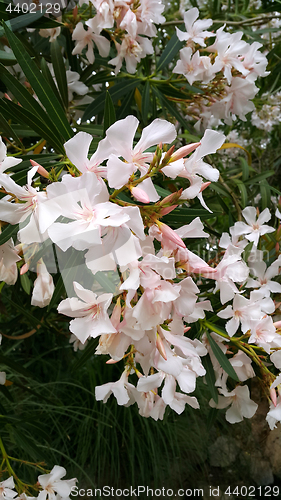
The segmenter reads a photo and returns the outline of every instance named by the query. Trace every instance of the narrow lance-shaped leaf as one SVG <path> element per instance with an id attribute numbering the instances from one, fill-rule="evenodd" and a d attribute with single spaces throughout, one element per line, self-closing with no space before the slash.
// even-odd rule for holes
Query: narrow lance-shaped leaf
<path id="1" fill-rule="evenodd" d="M 6 21 L 6 25 L 14 32 L 27 26 L 28 26 L 44 16 L 45 12 L 45 10 L 41 10 L 43 11 L 38 11 L 35 13 L 27 13 Z M 5 32 L 3 27 L 0 27 L 0 37 L 4 36 Z"/>
<path id="2" fill-rule="evenodd" d="M 212 350 L 220 365 L 226 372 L 231 378 L 238 382 L 239 382 L 239 379 L 236 373 L 229 360 L 215 341 L 207 331 L 207 335 L 210 346 Z"/>
<path id="3" fill-rule="evenodd" d="M 8 137 L 12 137 L 18 145 L 18 147 L 19 145 L 22 149 L 23 145 L 17 134 L 14 129 L 9 123 L 3 115 L 1 113 L 0 118 L 0 135 L 7 135 Z"/>
<path id="4" fill-rule="evenodd" d="M 174 34 L 168 43 L 159 59 L 157 66 L 157 71 L 161 71 L 163 69 L 171 62 L 182 47 L 183 46 L 183 42 L 179 41 L 178 37 L 177 36 L 175 32 Z M 184 24 L 180 26 L 180 29 L 184 29 Z"/>
<path id="5" fill-rule="evenodd" d="M 10 225 L 10 224 L 4 228 L 0 235 L 0 245 L 2 245 L 8 241 L 11 237 L 15 236 L 18 231 L 19 227 L 18 224 L 14 225 Z"/>
<path id="6" fill-rule="evenodd" d="M 124 81 L 117 84 L 112 87 L 108 91 L 110 95 L 113 102 L 116 102 L 121 97 L 125 94 L 127 94 L 139 84 L 140 80 L 136 78 L 137 79 L 131 79 L 128 81 Z M 104 92 L 87 107 L 83 116 L 82 119 L 83 122 L 90 119 L 104 109 L 105 104 L 106 92 Z"/>
<path id="7" fill-rule="evenodd" d="M 61 96 L 58 91 L 58 89 L 55 83 L 52 75 L 45 59 L 43 58 L 42 57 L 41 64 L 41 69 L 44 76 L 46 80 L 49 84 L 52 90 L 56 96 L 62 107 L 63 107 L 63 104 Z"/>
<path id="8" fill-rule="evenodd" d="M 216 404 L 218 403 L 218 393 L 217 389 L 215 385 L 216 379 L 212 363 L 209 355 L 202 357 L 202 363 L 206 371 L 206 373 L 205 378 L 212 397 Z"/>
<path id="9" fill-rule="evenodd" d="M 10 101 L 4 102 L 0 99 L 0 111 L 4 112 L 6 117 L 11 117 L 23 124 L 29 126 L 39 134 L 39 136 L 47 140 L 51 146 L 53 146 L 55 150 L 63 154 L 64 154 L 64 149 L 62 144 L 56 136 L 49 130 L 38 116 L 26 109 Z"/>
<path id="10" fill-rule="evenodd" d="M 106 95 L 104 113 L 104 127 L 103 134 L 105 137 L 106 130 L 116 121 L 116 117 L 114 105 L 111 97 L 108 91 L 107 90 Z"/>
<path id="11" fill-rule="evenodd" d="M 142 96 L 142 106 L 141 104 L 142 118 L 145 125 L 147 122 L 150 104 L 150 85 L 149 81 L 146 81 L 143 89 Z"/>
<path id="12" fill-rule="evenodd" d="M 51 57 L 57 84 L 64 106 L 67 110 L 68 106 L 68 90 L 66 74 L 65 66 L 61 51 L 61 48 L 57 40 L 53 40 L 51 44 Z"/>
<path id="13" fill-rule="evenodd" d="M 53 123 L 53 128 L 57 130 L 64 140 L 67 140 L 73 136 L 73 132 L 68 122 L 65 114 L 59 102 L 48 84 L 43 77 L 43 76 L 36 64 L 31 58 L 23 45 L 12 31 L 4 24 L 6 35 L 16 58 L 38 98 L 46 109 L 49 116 Z"/>

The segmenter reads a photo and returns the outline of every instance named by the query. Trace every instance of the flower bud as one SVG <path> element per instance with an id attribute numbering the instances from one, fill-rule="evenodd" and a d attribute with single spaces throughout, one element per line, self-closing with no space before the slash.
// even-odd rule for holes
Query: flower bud
<path id="1" fill-rule="evenodd" d="M 172 154 L 170 162 L 173 162 L 185 157 L 186 156 L 193 151 L 199 146 L 201 145 L 201 142 L 197 142 L 199 143 L 194 143 L 184 146 L 180 148 L 174 153 Z"/>
<path id="2" fill-rule="evenodd" d="M 38 173 L 45 178 L 49 179 L 49 173 L 45 168 L 35 161 L 31 159 L 30 160 L 32 166 L 36 166 L 38 167 L 37 170 Z"/>
<path id="3" fill-rule="evenodd" d="M 160 336 L 157 331 L 156 344 L 156 346 L 161 356 L 167 361 L 167 357 L 164 345 L 162 340 Z"/>
<path id="4" fill-rule="evenodd" d="M 174 230 L 165 224 L 159 221 L 156 221 L 156 223 L 161 233 L 168 239 L 177 245 L 185 249 L 186 247 L 183 241 L 177 234 Z"/>
<path id="5" fill-rule="evenodd" d="M 130 189 L 131 193 L 134 197 L 137 200 L 143 203 L 150 203 L 150 200 L 148 196 L 145 191 L 138 187 L 133 187 L 131 188 Z"/>
<path id="6" fill-rule="evenodd" d="M 276 393 L 275 388 L 271 388 L 270 391 L 270 397 L 272 402 L 275 407 L 276 407 L 277 403 L 277 397 Z"/>

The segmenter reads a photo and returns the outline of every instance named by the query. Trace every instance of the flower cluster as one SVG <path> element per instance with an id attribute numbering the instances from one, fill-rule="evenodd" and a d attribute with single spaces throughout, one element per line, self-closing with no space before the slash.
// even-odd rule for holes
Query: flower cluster
<path id="1" fill-rule="evenodd" d="M 37 262 L 37 278 L 34 283 L 31 304 L 41 307 L 48 305 L 55 290 L 47 256 L 41 255 L 36 261 L 36 255 L 42 244 L 48 249 L 53 243 L 59 252 L 75 251 L 82 261 L 70 296 L 59 303 L 58 312 L 72 318 L 69 326 L 75 350 L 84 347 L 90 338 L 100 338 L 96 353 L 109 356 L 107 363 L 124 362 L 124 369 L 119 380 L 96 387 L 96 398 L 105 402 L 112 393 L 120 405 L 137 404 L 141 415 L 161 420 L 167 405 L 180 414 L 188 403 L 194 408 L 200 407 L 196 397 L 191 395 L 195 390 L 197 377 L 205 377 L 206 371 L 201 358 L 210 355 L 219 394 L 216 401 L 211 400 L 209 405 L 221 408 L 230 406 L 226 413 L 227 420 L 233 423 L 252 416 L 258 407 L 251 399 L 245 381 L 254 376 L 253 366 L 258 363 L 274 403 L 274 375 L 261 361 L 259 356 L 270 355 L 271 366 L 281 367 L 280 352 L 281 342 L 277 327 L 272 318 L 276 307 L 271 295 L 281 293 L 281 286 L 275 279 L 281 266 L 280 255 L 267 267 L 258 244 L 264 236 L 274 232 L 274 227 L 266 225 L 272 216 L 267 208 L 259 214 L 255 207 L 246 207 L 242 212 L 243 220 L 237 222 L 220 239 L 221 254 L 214 267 L 187 248 L 184 239 L 208 237 L 199 218 L 174 230 L 160 219 L 181 205 L 196 197 L 207 208 L 201 192 L 218 179 L 219 171 L 204 161 L 205 156 L 215 153 L 223 144 L 225 136 L 218 132 L 207 129 L 201 141 L 175 150 L 174 145 L 167 151 L 163 144 L 171 144 L 177 137 L 175 126 L 165 120 L 157 119 L 144 129 L 138 142 L 133 144 L 139 122 L 132 115 L 109 126 L 94 155 L 88 158 L 92 135 L 81 131 L 63 145 L 72 167 L 58 179 L 53 179 L 43 167 L 33 161 L 24 187 L 20 186 L 6 173 L 0 173 L 0 183 L 5 194 L 0 203 L 2 221 L 19 225 L 18 237 L 20 244 L 15 248 L 12 239 L 0 247 L 3 272 L 1 276 L 8 284 L 16 281 L 17 263 L 23 253 L 21 274 L 26 273 L 33 261 Z M 153 180 L 160 173 L 169 179 L 187 179 L 188 186 L 161 198 Z M 109 273 L 117 271 L 118 279 L 114 291 L 96 289 L 94 279 L 98 272 Z M 210 291 L 216 296 L 219 303 L 214 312 L 225 322 L 225 334 L 205 320 L 205 312 L 213 312 Z M 229 355 L 226 366 L 222 367 L 215 354 L 217 349 Z M 230 374 L 228 367 L 232 369 L 238 385 L 229 392 L 228 378 Z M 39 174 L 48 178 L 49 184 L 42 189 L 34 183 Z M 10 157 L 7 162 L 3 148 L 2 172 L 18 161 Z M 202 325 L 199 337 L 193 334 L 193 323 Z M 241 329 L 243 341 L 236 334 Z M 211 335 L 205 333 L 209 328 Z"/>
<path id="2" fill-rule="evenodd" d="M 264 101 L 265 99 L 267 104 L 263 104 L 260 110 L 254 110 L 251 116 L 251 120 L 252 124 L 258 128 L 267 132 L 271 132 L 275 126 L 280 123 L 281 115 L 281 92 L 277 92 L 271 95 L 265 94 L 262 96 Z"/>
<path id="3" fill-rule="evenodd" d="M 148 54 L 152 54 L 154 51 L 150 38 L 155 37 L 157 32 L 154 23 L 161 24 L 166 20 L 162 14 L 164 7 L 160 0 L 141 0 L 136 2 L 135 0 L 120 0 L 116 1 L 108 0 L 93 0 L 92 3 L 96 11 L 96 15 L 85 22 L 87 30 L 81 21 L 76 25 L 71 38 L 75 41 L 75 47 L 72 54 L 81 54 L 83 49 L 87 47 L 86 55 L 88 62 L 93 63 L 95 59 L 94 52 L 95 45 L 102 57 L 108 57 L 110 50 L 110 38 L 114 42 L 117 55 L 108 62 L 115 67 L 115 74 L 119 72 L 124 59 L 128 73 L 134 73 L 138 62 Z M 89 3 L 84 0 L 80 0 L 79 5 Z M 104 35 L 108 32 L 108 38 Z"/>
<path id="4" fill-rule="evenodd" d="M 49 474 L 38 475 L 38 483 L 40 491 L 37 497 L 29 496 L 24 493 L 18 496 L 18 494 L 15 490 L 14 480 L 12 476 L 0 483 L 0 498 L 4 500 L 35 500 L 36 498 L 39 500 L 70 500 L 70 494 L 77 481 L 78 480 L 74 478 L 70 480 L 61 480 L 66 474 L 66 470 L 62 467 L 55 465 Z"/>
<path id="5" fill-rule="evenodd" d="M 205 95 L 189 108 L 189 114 L 201 116 L 197 126 L 201 124 L 205 128 L 221 120 L 230 125 L 238 116 L 241 120 L 246 121 L 245 115 L 256 108 L 251 101 L 259 90 L 254 83 L 258 77 L 264 77 L 270 74 L 266 71 L 267 61 L 266 56 L 259 51 L 263 44 L 254 41 L 251 45 L 242 40 L 243 32 L 228 33 L 224 26 L 218 29 L 216 33 L 207 30 L 212 24 L 213 20 L 198 20 L 199 10 L 195 7 L 184 13 L 184 19 L 186 32 L 177 29 L 177 35 L 180 41 L 186 41 L 186 46 L 180 50 L 180 58 L 173 71 L 174 73 L 184 75 L 191 86 L 195 82 L 199 82 L 211 89 L 210 98 Z M 215 37 L 214 42 L 206 47 L 206 40 Z M 206 54 L 202 55 L 203 50 Z"/>

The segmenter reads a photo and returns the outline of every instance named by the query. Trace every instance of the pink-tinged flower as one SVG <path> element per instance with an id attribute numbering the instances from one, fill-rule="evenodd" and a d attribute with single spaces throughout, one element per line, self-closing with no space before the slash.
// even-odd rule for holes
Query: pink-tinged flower
<path id="1" fill-rule="evenodd" d="M 102 201 L 108 199 L 108 193 L 102 180 L 102 183 L 92 172 L 88 172 L 77 178 L 71 178 L 72 182 L 68 183 L 68 176 L 64 176 L 63 181 L 56 186 L 52 185 L 48 191 L 53 195 L 56 190 L 57 196 L 55 199 L 56 203 L 60 205 L 61 210 L 61 214 L 72 221 L 64 223 L 58 222 L 54 223 L 48 230 L 49 237 L 65 252 L 71 246 L 78 250 L 83 250 L 88 249 L 93 246 L 102 244 L 102 231 L 106 232 L 106 228 L 111 227 L 119 227 L 130 219 L 129 215 L 120 207 L 108 201 Z M 76 187 L 76 190 L 65 192 L 68 188 L 69 183 L 71 188 Z"/>
<path id="2" fill-rule="evenodd" d="M 253 42 L 250 46 L 248 43 L 247 51 L 245 51 L 243 62 L 243 66 L 250 72 L 247 78 L 254 81 L 259 77 L 264 77 L 269 75 L 271 73 L 268 71 L 266 71 L 266 66 L 267 68 L 268 61 L 265 55 L 258 50 L 263 45 L 258 42 Z"/>
<path id="3" fill-rule="evenodd" d="M 66 470 L 62 467 L 55 465 L 51 471 L 50 474 L 46 474 L 38 476 L 38 481 L 43 489 L 38 496 L 38 500 L 54 500 L 57 498 L 56 494 L 63 498 L 67 498 L 70 494 L 72 489 L 75 485 L 77 481 L 76 477 L 70 480 L 62 480 L 61 478 L 66 475 Z"/>
<path id="4" fill-rule="evenodd" d="M 217 72 L 223 70 L 225 78 L 230 86 L 232 79 L 232 68 L 233 68 L 240 72 L 244 76 L 248 76 L 249 70 L 245 68 L 241 60 L 241 56 L 245 56 L 244 55 L 250 46 L 245 41 L 241 40 L 243 33 L 241 32 L 237 32 L 230 35 L 227 42 L 223 39 L 222 43 L 218 43 L 217 48 L 217 52 L 218 54 L 215 60 L 214 66 Z"/>
<path id="5" fill-rule="evenodd" d="M 157 31 L 153 23 L 158 24 L 162 24 L 166 20 L 162 13 L 164 11 L 165 7 L 160 0 L 142 0 L 136 12 L 137 19 L 138 23 L 138 33 L 150 37 L 156 37 Z"/>
<path id="6" fill-rule="evenodd" d="M 115 153 L 110 156 L 107 165 L 109 186 L 118 189 L 127 183 L 131 175 L 139 169 L 142 175 L 145 174 L 153 157 L 153 153 L 144 153 L 147 149 L 160 143 L 170 143 L 174 141 L 177 136 L 175 126 L 165 120 L 159 119 L 154 120 L 150 125 L 144 128 L 140 139 L 137 144 L 133 148 L 133 140 L 139 124 L 139 120 L 135 117 L 131 115 L 124 119 L 116 122 L 107 130 L 106 135 Z M 156 195 L 156 201 L 159 197 L 150 178 L 145 180 L 151 185 L 152 192 Z M 138 186 L 147 192 L 147 182 L 145 188 L 142 183 Z M 125 160 L 123 161 L 117 157 L 121 157 Z"/>
<path id="7" fill-rule="evenodd" d="M 18 255 L 18 249 L 14 245 L 13 239 L 12 238 L 0 246 L 0 281 L 4 281 L 7 285 L 14 285 L 17 279 L 18 273 L 16 262 L 20 261 L 22 259 Z"/>
<path id="8" fill-rule="evenodd" d="M 93 138 L 89 133 L 79 131 L 74 137 L 67 141 L 64 145 L 65 150 L 68 157 L 81 173 L 94 172 L 98 178 L 102 177 L 106 178 L 107 174 L 106 175 L 107 168 L 101 165 L 104 160 L 109 158 L 110 154 L 114 152 L 107 138 L 103 139 L 99 142 L 98 147 L 94 154 L 88 160 L 88 151 Z"/>
<path id="9" fill-rule="evenodd" d="M 212 399 L 209 406 L 221 409 L 225 408 L 230 405 L 232 406 L 226 411 L 225 419 L 230 423 L 234 424 L 242 421 L 244 417 L 247 418 L 252 418 L 256 411 L 258 406 L 255 402 L 250 399 L 250 395 L 248 387 L 246 386 L 237 386 L 233 391 L 229 392 L 225 390 L 219 388 L 220 395 L 218 397 L 218 405 Z"/>
<path id="10" fill-rule="evenodd" d="M 53 279 L 51 275 L 48 271 L 42 259 L 37 263 L 37 277 L 34 283 L 33 293 L 32 291 L 31 305 L 40 307 L 41 308 L 45 307 L 49 304 L 53 294 L 55 288 L 54 286 Z"/>
<path id="11" fill-rule="evenodd" d="M 253 242 L 255 247 L 257 247 L 259 240 L 260 236 L 276 231 L 273 227 L 263 224 L 270 220 L 271 216 L 270 212 L 268 208 L 264 209 L 257 218 L 257 212 L 255 207 L 246 207 L 242 212 L 242 214 L 247 223 L 242 222 L 240 221 L 235 223 L 236 234 L 243 235 L 250 241 Z"/>
<path id="12" fill-rule="evenodd" d="M 250 323 L 251 335 L 248 341 L 250 343 L 254 343 L 261 347 L 269 354 L 271 347 L 277 346 L 281 347 L 281 342 L 280 335 L 277 333 L 271 316 L 266 316 L 258 320 L 252 319 Z"/>
<path id="13" fill-rule="evenodd" d="M 61 31 L 61 27 L 58 27 L 56 28 L 40 29 L 39 32 L 40 37 L 49 38 L 49 42 L 53 42 L 59 36 Z M 60 19 L 61 21 L 61 16 Z"/>
<path id="14" fill-rule="evenodd" d="M 231 337 L 235 334 L 238 329 L 241 321 L 241 329 L 244 334 L 250 329 L 250 323 L 252 319 L 260 320 L 262 315 L 260 307 L 257 303 L 251 303 L 251 301 L 241 295 L 236 294 L 233 301 L 233 307 L 229 305 L 223 310 L 216 314 L 221 318 L 225 318 L 223 319 L 232 318 L 226 323 L 225 327 L 227 332 Z"/>
<path id="15" fill-rule="evenodd" d="M 15 487 L 14 481 L 12 476 L 10 477 L 4 481 L 0 482 L 0 500 L 10 500 L 17 496 L 17 492 L 12 489 Z"/>
<path id="16" fill-rule="evenodd" d="M 0 184 L 8 193 L 12 193 L 21 203 L 12 202 L 9 195 L 0 201 L 0 205 L 1 219 L 12 224 L 23 223 L 30 216 L 29 222 L 17 232 L 21 243 L 28 244 L 36 242 L 42 242 L 47 237 L 46 230 L 60 215 L 59 207 L 53 202 L 51 210 L 48 205 L 48 201 L 46 192 L 40 192 L 31 186 L 32 179 L 36 172 L 38 167 L 34 166 L 28 173 L 28 182 L 26 186 L 18 186 L 11 177 L 5 174 L 0 174 Z"/>
<path id="17" fill-rule="evenodd" d="M 281 255 L 267 268 L 266 264 L 263 260 L 263 252 L 256 249 L 256 259 L 253 261 L 249 259 L 249 264 L 250 270 L 252 275 L 258 279 L 248 278 L 246 286 L 248 288 L 258 288 L 262 292 L 264 297 L 270 297 L 270 292 L 275 293 L 281 293 L 281 284 L 275 281 L 272 281 L 271 278 L 279 275 L 279 269 L 281 266 Z M 250 258 L 253 253 L 251 251 Z"/>
<path id="18" fill-rule="evenodd" d="M 208 28 L 214 23 L 211 19 L 207 20 L 196 20 L 199 16 L 199 10 L 195 7 L 184 13 L 184 21 L 186 29 L 186 32 L 183 32 L 177 28 L 176 29 L 177 35 L 180 41 L 192 41 L 199 44 L 203 47 L 207 46 L 204 42 L 205 38 L 215 36 L 212 32 L 204 31 Z"/>
<path id="19" fill-rule="evenodd" d="M 10 168 L 22 162 L 22 159 L 15 158 L 10 156 L 7 156 L 7 149 L 6 145 L 2 142 L 2 137 L 0 137 L 0 171 L 1 173 Z"/>
<path id="20" fill-rule="evenodd" d="M 95 33 L 100 33 L 104 29 L 109 29 L 113 27 L 114 23 L 114 0 L 93 0 L 92 3 L 96 10 L 96 14 L 93 18 L 89 20 L 89 24 Z M 79 0 L 79 5 L 81 6 L 85 3 L 89 4 L 89 0 Z"/>
<path id="21" fill-rule="evenodd" d="M 100 35 L 95 33 L 91 28 L 91 20 L 86 22 L 87 27 L 88 25 L 88 30 L 85 30 L 82 22 L 78 23 L 75 28 L 72 35 L 72 39 L 77 42 L 72 52 L 73 55 L 77 54 L 81 54 L 83 49 L 87 46 L 86 56 L 89 62 L 89 63 L 93 64 L 95 59 L 94 52 L 94 44 L 97 46 L 99 53 L 102 57 L 106 57 L 109 55 L 110 47 L 110 42 L 104 37 Z"/>
<path id="22" fill-rule="evenodd" d="M 266 420 L 271 430 L 272 430 L 277 427 L 276 423 L 281 421 L 281 400 L 280 395 L 277 399 L 275 404 L 271 403 L 270 408 L 268 414 L 267 412 Z"/>
<path id="23" fill-rule="evenodd" d="M 226 124 L 231 125 L 233 119 L 235 119 L 237 115 L 242 121 L 246 121 L 246 114 L 255 109 L 254 103 L 250 101 L 255 96 L 258 91 L 258 89 L 251 80 L 247 78 L 233 77 L 230 87 L 226 86 L 224 90 L 228 93 L 226 97 L 214 103 L 209 109 L 211 114 L 216 118 L 224 119 Z"/>
<path id="24" fill-rule="evenodd" d="M 81 80 L 80 82 L 80 77 L 79 73 L 70 70 L 66 70 L 67 85 L 68 91 L 68 98 L 69 102 L 72 101 L 73 97 L 73 93 L 75 93 L 79 95 L 86 95 L 89 89 Z"/>
<path id="25" fill-rule="evenodd" d="M 80 300 L 74 297 L 63 300 L 58 307 L 58 312 L 67 316 L 76 318 L 70 322 L 70 330 L 83 344 L 90 337 L 96 338 L 98 336 L 105 333 L 116 333 L 116 330 L 113 326 L 106 312 L 112 300 L 112 294 L 108 293 L 97 296 L 94 292 L 85 289 L 78 283 L 74 281 L 73 285 L 76 293 Z"/>
<path id="26" fill-rule="evenodd" d="M 186 47 L 180 50 L 180 59 L 173 70 L 173 73 L 180 74 L 184 75 L 191 86 L 195 81 L 203 81 L 203 83 L 207 83 L 214 78 L 216 72 L 214 66 L 212 66 L 210 58 L 207 56 L 201 56 L 199 51 L 193 54 L 192 47 Z"/>
<path id="27" fill-rule="evenodd" d="M 135 389 L 133 385 L 128 382 L 128 376 L 129 374 L 127 370 L 125 370 L 117 382 L 111 382 L 95 387 L 95 396 L 97 401 L 102 400 L 105 404 L 112 393 L 117 401 L 118 405 L 124 405 L 128 404 L 130 400 L 130 396 L 127 390 Z"/>
<path id="28" fill-rule="evenodd" d="M 235 254 L 230 254 L 226 252 L 223 258 L 217 266 L 216 268 L 210 268 L 205 270 L 202 267 L 202 275 L 207 278 L 216 280 L 216 286 L 214 293 L 220 289 L 220 300 L 223 305 L 230 300 L 234 298 L 235 294 L 240 293 L 234 283 L 242 283 L 248 278 L 249 270 L 246 264 L 241 260 L 239 255 Z"/>
<path id="29" fill-rule="evenodd" d="M 120 70 L 124 59 L 125 59 L 126 67 L 127 72 L 131 74 L 135 73 L 137 64 L 148 54 L 153 54 L 154 50 L 151 42 L 147 37 L 136 36 L 136 38 L 131 37 L 129 34 L 123 37 L 121 45 L 116 42 L 115 43 L 118 52 L 117 56 L 109 61 L 109 64 L 116 66 L 115 71 L 116 75 Z"/>

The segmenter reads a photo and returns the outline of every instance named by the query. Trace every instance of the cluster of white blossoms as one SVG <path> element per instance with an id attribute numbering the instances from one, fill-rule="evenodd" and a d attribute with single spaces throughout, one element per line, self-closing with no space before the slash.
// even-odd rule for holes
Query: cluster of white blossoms
<path id="1" fill-rule="evenodd" d="M 268 420 L 271 427 L 281 418 L 281 404 L 276 397 L 274 375 L 258 356 L 270 355 L 271 367 L 281 368 L 281 337 L 272 318 L 276 307 L 271 295 L 281 293 L 281 285 L 276 281 L 281 263 L 279 253 L 268 268 L 263 260 L 263 253 L 258 247 L 260 238 L 276 230 L 267 224 L 271 217 L 268 208 L 258 215 L 255 207 L 247 207 L 242 212 L 245 222 L 239 221 L 220 239 L 221 257 L 214 267 L 189 250 L 184 242 L 186 238 L 208 238 L 199 217 L 175 230 L 159 220 L 178 206 L 195 197 L 206 207 L 202 194 L 209 184 L 218 180 L 219 171 L 204 161 L 205 156 L 215 153 L 223 144 L 225 137 L 221 132 L 207 130 L 200 142 L 184 146 L 176 151 L 163 149 L 162 144 L 171 144 L 177 136 L 175 126 L 165 120 L 157 119 L 144 129 L 138 142 L 134 146 L 134 138 L 139 122 L 133 115 L 110 126 L 94 154 L 87 158 L 92 136 L 82 131 L 65 143 L 65 151 L 71 163 L 71 173 L 65 172 L 59 180 L 52 180 L 47 171 L 34 161 L 27 175 L 27 184 L 21 187 L 13 179 L 13 174 L 3 173 L 20 160 L 7 156 L 5 147 L 1 142 L 0 183 L 4 197 L 0 200 L 1 221 L 19 225 L 17 236 L 20 243 L 16 248 L 12 239 L 0 247 L 1 257 L 1 279 L 11 284 L 15 281 L 22 251 L 21 275 L 27 271 L 41 245 L 55 244 L 59 252 L 74 250 L 82 257 L 84 267 L 93 277 L 100 271 L 107 273 L 117 271 L 119 278 L 115 293 L 97 293 L 92 287 L 86 286 L 81 271 L 73 283 L 74 295 L 59 302 L 58 312 L 71 318 L 69 326 L 74 349 L 83 348 L 90 338 L 100 338 L 96 354 L 109 356 L 107 363 L 125 363 L 120 380 L 96 387 L 96 398 L 105 402 L 112 393 L 119 404 L 127 406 L 136 402 L 142 416 L 162 419 L 167 405 L 180 415 L 187 404 L 198 409 L 198 401 L 192 394 L 196 387 L 196 379 L 206 374 L 201 358 L 210 353 L 219 393 L 218 402 L 210 401 L 211 406 L 228 407 L 226 418 L 232 423 L 254 415 L 257 406 L 251 399 L 245 381 L 254 376 L 253 363 L 259 363 L 275 408 L 269 412 Z M 42 253 L 38 261 L 31 303 L 40 307 L 48 306 L 54 291 L 53 279 L 48 269 L 48 260 Z M 174 180 L 179 177 L 189 180 L 189 186 L 161 199 L 152 179 L 159 173 Z M 228 374 L 218 363 L 208 336 L 204 333 L 209 328 L 218 349 L 227 354 L 240 383 L 232 391 L 228 391 Z M 217 316 L 225 321 L 225 332 L 223 336 L 204 323 L 205 311 L 213 311 L 209 298 L 212 290 L 220 304 Z M 33 184 L 39 174 L 49 178 L 47 187 Z M 202 327 L 199 338 L 193 333 L 192 324 L 198 321 Z M 200 288 L 203 280 L 207 282 L 208 298 Z M 241 329 L 243 337 L 243 350 L 236 335 Z M 249 244 L 253 245 L 250 252 L 243 252 Z M 276 216 L 281 217 L 277 209 Z"/>
<path id="2" fill-rule="evenodd" d="M 271 95 L 265 94 L 262 96 L 263 100 L 266 100 L 266 104 L 263 105 L 259 111 L 255 110 L 251 116 L 251 120 L 252 124 L 258 128 L 267 132 L 271 132 L 273 129 L 273 127 L 279 124 L 281 120 L 281 92 L 277 92 Z"/>
<path id="3" fill-rule="evenodd" d="M 14 480 L 12 476 L 0 483 L 0 499 L 7 500 L 36 500 L 34 499 L 43 500 L 70 500 L 70 494 L 77 481 L 78 480 L 74 478 L 70 480 L 61 480 L 66 474 L 66 470 L 62 467 L 55 465 L 49 474 L 43 474 L 38 476 L 38 483 L 40 490 L 37 497 L 26 495 L 28 494 L 23 493 L 19 495 L 15 489 Z"/>
<path id="4" fill-rule="evenodd" d="M 165 18 L 162 14 L 165 7 L 160 0 L 141 0 L 136 2 L 135 0 L 92 0 L 92 4 L 96 12 L 95 16 L 89 19 L 85 22 L 86 28 L 81 21 L 77 24 L 72 34 L 72 38 L 75 42 L 75 47 L 72 54 L 81 54 L 83 49 L 87 47 L 86 55 L 88 62 L 93 63 L 95 59 L 94 52 L 95 45 L 102 57 L 108 57 L 110 50 L 110 39 L 114 42 L 115 48 L 117 51 L 117 56 L 111 59 L 109 63 L 115 66 L 115 74 L 119 72 L 124 59 L 128 73 L 134 73 L 138 62 L 148 54 L 153 54 L 154 50 L 150 39 L 156 36 L 157 32 L 154 23 L 159 24 L 164 22 Z M 86 0 L 79 0 L 79 6 L 89 2 Z M 103 30 L 108 33 L 108 37 L 100 34 Z"/>
<path id="5" fill-rule="evenodd" d="M 192 116 L 201 116 L 197 126 L 201 125 L 205 128 L 217 124 L 221 120 L 230 125 L 238 116 L 241 120 L 246 121 L 245 115 L 256 108 L 252 101 L 258 90 L 254 83 L 258 77 L 264 77 L 269 74 L 266 70 L 267 60 L 264 54 L 259 51 L 263 44 L 256 42 L 250 44 L 242 40 L 243 32 L 230 33 L 225 30 L 225 26 L 219 28 L 216 32 L 208 31 L 213 23 L 212 19 L 202 20 L 198 19 L 199 10 L 195 7 L 184 13 L 185 33 L 177 28 L 177 35 L 180 41 L 186 41 L 186 46 L 180 50 L 180 59 L 172 72 L 184 75 L 190 85 L 199 82 L 212 90 L 209 94 L 197 99 L 195 103 L 190 106 L 188 114 Z M 214 42 L 210 45 L 206 46 L 207 39 L 215 37 Z M 205 54 L 201 55 L 204 50 Z"/>

